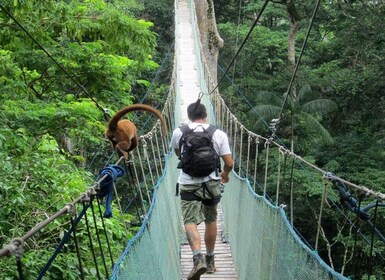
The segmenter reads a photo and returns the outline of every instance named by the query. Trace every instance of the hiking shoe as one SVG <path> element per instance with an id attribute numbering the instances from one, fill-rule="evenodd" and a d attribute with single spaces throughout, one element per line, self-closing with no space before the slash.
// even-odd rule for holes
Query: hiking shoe
<path id="1" fill-rule="evenodd" d="M 214 258 L 214 255 L 206 255 L 205 258 L 206 256 L 207 272 L 209 274 L 211 274 L 215 272 L 216 270 Z"/>
<path id="2" fill-rule="evenodd" d="M 187 280 L 199 280 L 201 275 L 205 273 L 207 270 L 207 268 L 204 256 L 202 254 L 198 254 L 193 256 L 193 260 L 194 266 L 187 278 Z"/>

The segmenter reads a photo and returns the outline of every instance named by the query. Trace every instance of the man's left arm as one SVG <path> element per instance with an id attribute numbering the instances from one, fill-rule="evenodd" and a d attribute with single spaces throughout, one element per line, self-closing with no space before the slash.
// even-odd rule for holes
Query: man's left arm
<path id="1" fill-rule="evenodd" d="M 180 142 L 181 133 L 180 129 L 175 129 L 177 130 L 174 130 L 170 143 L 170 147 L 174 149 L 175 154 L 179 157 L 180 155 L 179 140 Z"/>

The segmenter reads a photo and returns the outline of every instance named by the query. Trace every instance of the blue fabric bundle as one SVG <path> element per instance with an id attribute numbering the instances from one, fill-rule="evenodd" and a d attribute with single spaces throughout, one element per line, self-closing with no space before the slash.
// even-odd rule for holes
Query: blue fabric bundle
<path id="1" fill-rule="evenodd" d="M 113 194 L 114 183 L 117 177 L 121 177 L 124 173 L 124 169 L 121 167 L 116 165 L 112 165 L 102 169 L 99 173 L 100 178 L 106 175 L 108 176 L 100 183 L 100 190 L 97 196 L 101 198 L 105 197 L 105 206 L 104 217 L 108 218 L 112 217 L 112 210 L 111 206 L 112 202 Z"/>

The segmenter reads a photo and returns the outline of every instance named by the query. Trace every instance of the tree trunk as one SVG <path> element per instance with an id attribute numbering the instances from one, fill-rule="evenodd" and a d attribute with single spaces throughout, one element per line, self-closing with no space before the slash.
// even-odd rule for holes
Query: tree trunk
<path id="1" fill-rule="evenodd" d="M 294 3 L 294 0 L 287 0 L 286 5 L 286 9 L 291 23 L 290 28 L 288 35 L 288 53 L 289 69 L 291 73 L 295 73 L 294 72 L 296 61 L 295 49 L 296 41 L 296 35 L 298 30 L 300 18 Z M 293 83 L 291 90 L 288 94 L 290 99 L 295 102 L 297 96 L 296 91 L 296 87 Z M 294 120 L 293 117 L 291 123 L 292 129 L 291 127 L 292 132 L 291 137 L 291 152 L 294 152 Z"/>
<path id="2" fill-rule="evenodd" d="M 294 67 L 296 63 L 295 48 L 295 41 L 297 30 L 298 30 L 299 22 L 298 22 L 294 20 L 292 21 L 291 19 L 290 31 L 289 29 L 288 40 L 288 60 L 290 64 L 290 66 L 289 66 L 292 73 L 294 71 Z"/>
<path id="3" fill-rule="evenodd" d="M 217 65 L 218 59 L 219 49 L 222 48 L 224 43 L 218 32 L 216 24 L 214 6 L 213 0 L 194 0 L 195 2 L 197 20 L 204 57 L 208 65 L 209 70 L 211 77 L 211 84 L 216 85 L 217 81 Z"/>

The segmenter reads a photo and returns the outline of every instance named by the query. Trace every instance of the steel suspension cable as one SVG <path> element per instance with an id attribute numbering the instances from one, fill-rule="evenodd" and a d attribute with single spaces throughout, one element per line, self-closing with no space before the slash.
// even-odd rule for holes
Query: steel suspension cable
<path id="1" fill-rule="evenodd" d="M 353 270 L 354 279 L 358 279 L 357 274 L 358 269 L 357 260 L 357 255 L 356 251 L 357 243 L 357 237 L 359 229 L 359 227 L 356 227 L 354 234 L 353 252 L 353 262 L 354 272 Z M 360 210 L 363 197 L 361 194 L 358 199 L 358 207 Z M 356 225 L 358 224 L 359 220 L 359 215 L 358 210 L 356 214 L 356 219 L 354 223 Z"/>
<path id="2" fill-rule="evenodd" d="M 369 267 L 368 280 L 370 280 L 373 270 L 373 253 L 374 241 L 374 237 L 376 226 L 378 209 L 379 201 L 377 200 L 375 205 L 373 221 L 373 226 L 371 236 L 370 252 L 369 255 L 370 256 L 369 263 Z"/>
<path id="3" fill-rule="evenodd" d="M 66 232 L 61 241 L 57 247 L 54 253 L 47 262 L 43 268 L 40 272 L 39 276 L 36 278 L 39 280 L 43 279 L 43 278 L 56 257 L 61 251 L 64 245 L 69 239 L 71 235 L 72 232 L 75 231 L 75 228 L 80 221 L 87 210 L 88 206 L 84 208 L 75 220 L 73 224 L 70 229 Z"/>
<path id="4" fill-rule="evenodd" d="M 21 258 L 19 257 L 17 257 L 16 260 L 17 268 L 19 276 L 19 278 L 20 280 L 24 279 L 23 273 L 22 266 Z"/>
<path id="5" fill-rule="evenodd" d="M 91 209 L 94 226 L 95 232 L 97 238 L 98 246 L 99 244 L 99 249 L 101 256 L 103 264 L 107 278 L 108 278 L 108 271 L 103 249 L 101 241 L 98 227 L 97 222 L 96 215 L 95 213 L 93 200 L 92 198 L 90 202 L 91 206 Z"/>
<path id="6" fill-rule="evenodd" d="M 88 219 L 87 212 L 84 213 L 85 219 L 87 232 L 89 240 L 89 244 L 91 249 L 91 251 L 93 258 L 98 279 L 101 279 L 101 277 L 97 260 L 95 252 L 92 238 L 90 228 Z M 83 205 L 84 209 L 86 207 L 86 203 L 84 202 L 83 201 Z M 92 198 L 90 198 L 90 203 L 89 201 L 88 206 L 89 208 Z"/>
<path id="7" fill-rule="evenodd" d="M 241 14 L 242 4 L 242 0 L 239 1 L 238 14 L 238 18 L 236 34 L 235 47 L 236 48 L 238 48 L 239 33 L 239 29 Z M 234 80 L 235 76 L 236 64 L 236 60 L 234 60 L 233 75 L 232 79 Z"/>
<path id="8" fill-rule="evenodd" d="M 72 216 L 70 217 L 71 225 L 72 229 L 73 227 L 73 234 L 75 246 L 77 256 L 78 260 L 80 276 L 81 279 L 84 280 L 84 274 L 82 262 L 79 248 L 77 235 L 76 234 L 76 227 L 75 222 Z"/>
<path id="9" fill-rule="evenodd" d="M 101 221 L 104 234 L 106 241 L 109 254 L 111 262 L 111 266 L 113 266 L 114 263 L 113 258 L 112 252 L 109 240 L 108 234 L 104 220 L 104 219 L 101 207 L 100 199 L 98 197 L 97 200 L 98 208 L 99 212 L 99 216 Z M 120 207 L 119 199 L 117 197 L 118 204 L 119 206 Z M 114 185 L 113 187 L 115 191 L 115 184 L 113 184 Z M 119 209 L 121 213 L 121 207 L 120 209 L 119 207 Z"/>

